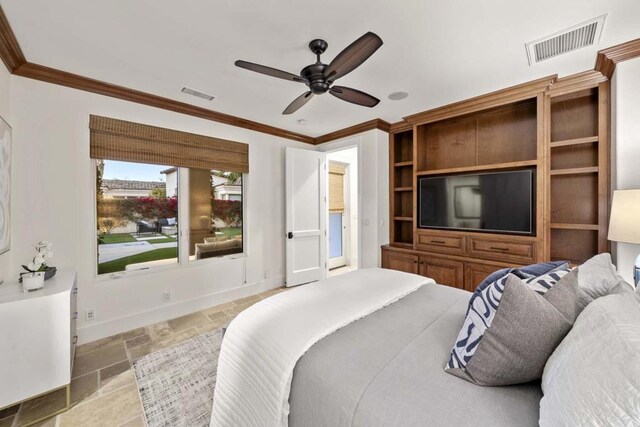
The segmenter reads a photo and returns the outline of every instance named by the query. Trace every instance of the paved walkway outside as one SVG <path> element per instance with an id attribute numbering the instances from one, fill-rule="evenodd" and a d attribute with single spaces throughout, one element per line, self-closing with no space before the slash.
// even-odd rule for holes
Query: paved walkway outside
<path id="1" fill-rule="evenodd" d="M 141 237 L 132 236 L 139 241 L 133 242 L 108 244 L 98 245 L 99 257 L 98 262 L 99 264 L 134 255 L 158 249 L 177 247 L 177 242 L 159 243 L 154 244 L 147 241 L 162 238 L 165 236 Z"/>

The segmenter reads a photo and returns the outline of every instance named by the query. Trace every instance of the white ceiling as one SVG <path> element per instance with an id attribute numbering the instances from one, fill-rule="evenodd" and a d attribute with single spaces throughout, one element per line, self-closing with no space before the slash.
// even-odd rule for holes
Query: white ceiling
<path id="1" fill-rule="evenodd" d="M 401 0 L 327 0 L 320 2 L 285 0 L 192 0 L 188 1 L 150 0 L 0 0 L 2 6 L 26 56 L 29 61 L 178 100 L 309 135 L 316 136 L 375 118 L 395 122 L 410 114 L 551 74 L 567 75 L 593 68 L 597 50 L 640 37 L 640 2 L 636 0 L 547 0 L 525 1 L 503 0 Z M 281 112 L 291 101 L 306 90 L 306 86 L 250 72 L 233 66 L 236 59 L 243 59 L 296 73 L 315 59 L 306 46 L 311 39 L 323 37 L 330 45 L 322 60 L 327 63 L 343 48 L 367 31 L 373 31 L 383 39 L 384 45 L 361 67 L 339 80 L 339 84 L 368 92 L 382 100 L 374 109 L 351 105 L 327 94 L 315 98 L 292 116 L 282 116 Z M 601 43 L 530 67 L 527 61 L 524 43 L 607 13 Z M 215 95 L 216 99 L 210 102 L 179 93 L 184 85 Z M 389 101 L 386 96 L 393 91 L 408 91 L 409 97 L 400 101 Z M 301 117 L 308 121 L 304 127 L 296 123 Z"/>

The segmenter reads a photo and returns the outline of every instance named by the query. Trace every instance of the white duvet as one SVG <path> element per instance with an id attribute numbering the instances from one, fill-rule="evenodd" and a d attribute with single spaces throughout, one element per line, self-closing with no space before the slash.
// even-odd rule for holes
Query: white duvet
<path id="1" fill-rule="evenodd" d="M 252 426 L 288 426 L 289 396 L 294 368 L 299 358 L 316 342 L 339 329 L 400 299 L 428 283 L 435 283 L 431 279 L 390 270 L 378 269 L 364 269 L 293 289 L 262 301 L 241 313 L 230 325 L 224 337 L 219 358 L 211 426 L 247 427 Z"/>

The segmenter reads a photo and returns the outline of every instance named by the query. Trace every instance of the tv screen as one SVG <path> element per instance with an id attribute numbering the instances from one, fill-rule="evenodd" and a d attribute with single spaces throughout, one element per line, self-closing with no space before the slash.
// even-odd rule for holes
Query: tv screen
<path id="1" fill-rule="evenodd" d="M 419 182 L 418 202 L 419 228 L 429 228 L 467 230 L 534 235 L 533 225 L 535 216 L 534 183 L 535 172 L 529 169 L 525 170 L 463 175 L 431 177 L 420 177 Z"/>

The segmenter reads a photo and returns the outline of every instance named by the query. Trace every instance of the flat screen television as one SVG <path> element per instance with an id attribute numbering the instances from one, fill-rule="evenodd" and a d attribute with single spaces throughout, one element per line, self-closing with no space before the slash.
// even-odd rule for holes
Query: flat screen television
<path id="1" fill-rule="evenodd" d="M 534 224 L 535 212 L 535 171 L 531 169 L 522 170 L 463 175 L 423 177 L 419 178 L 418 187 L 418 227 L 423 228 L 466 230 L 531 235 L 535 234 Z"/>

